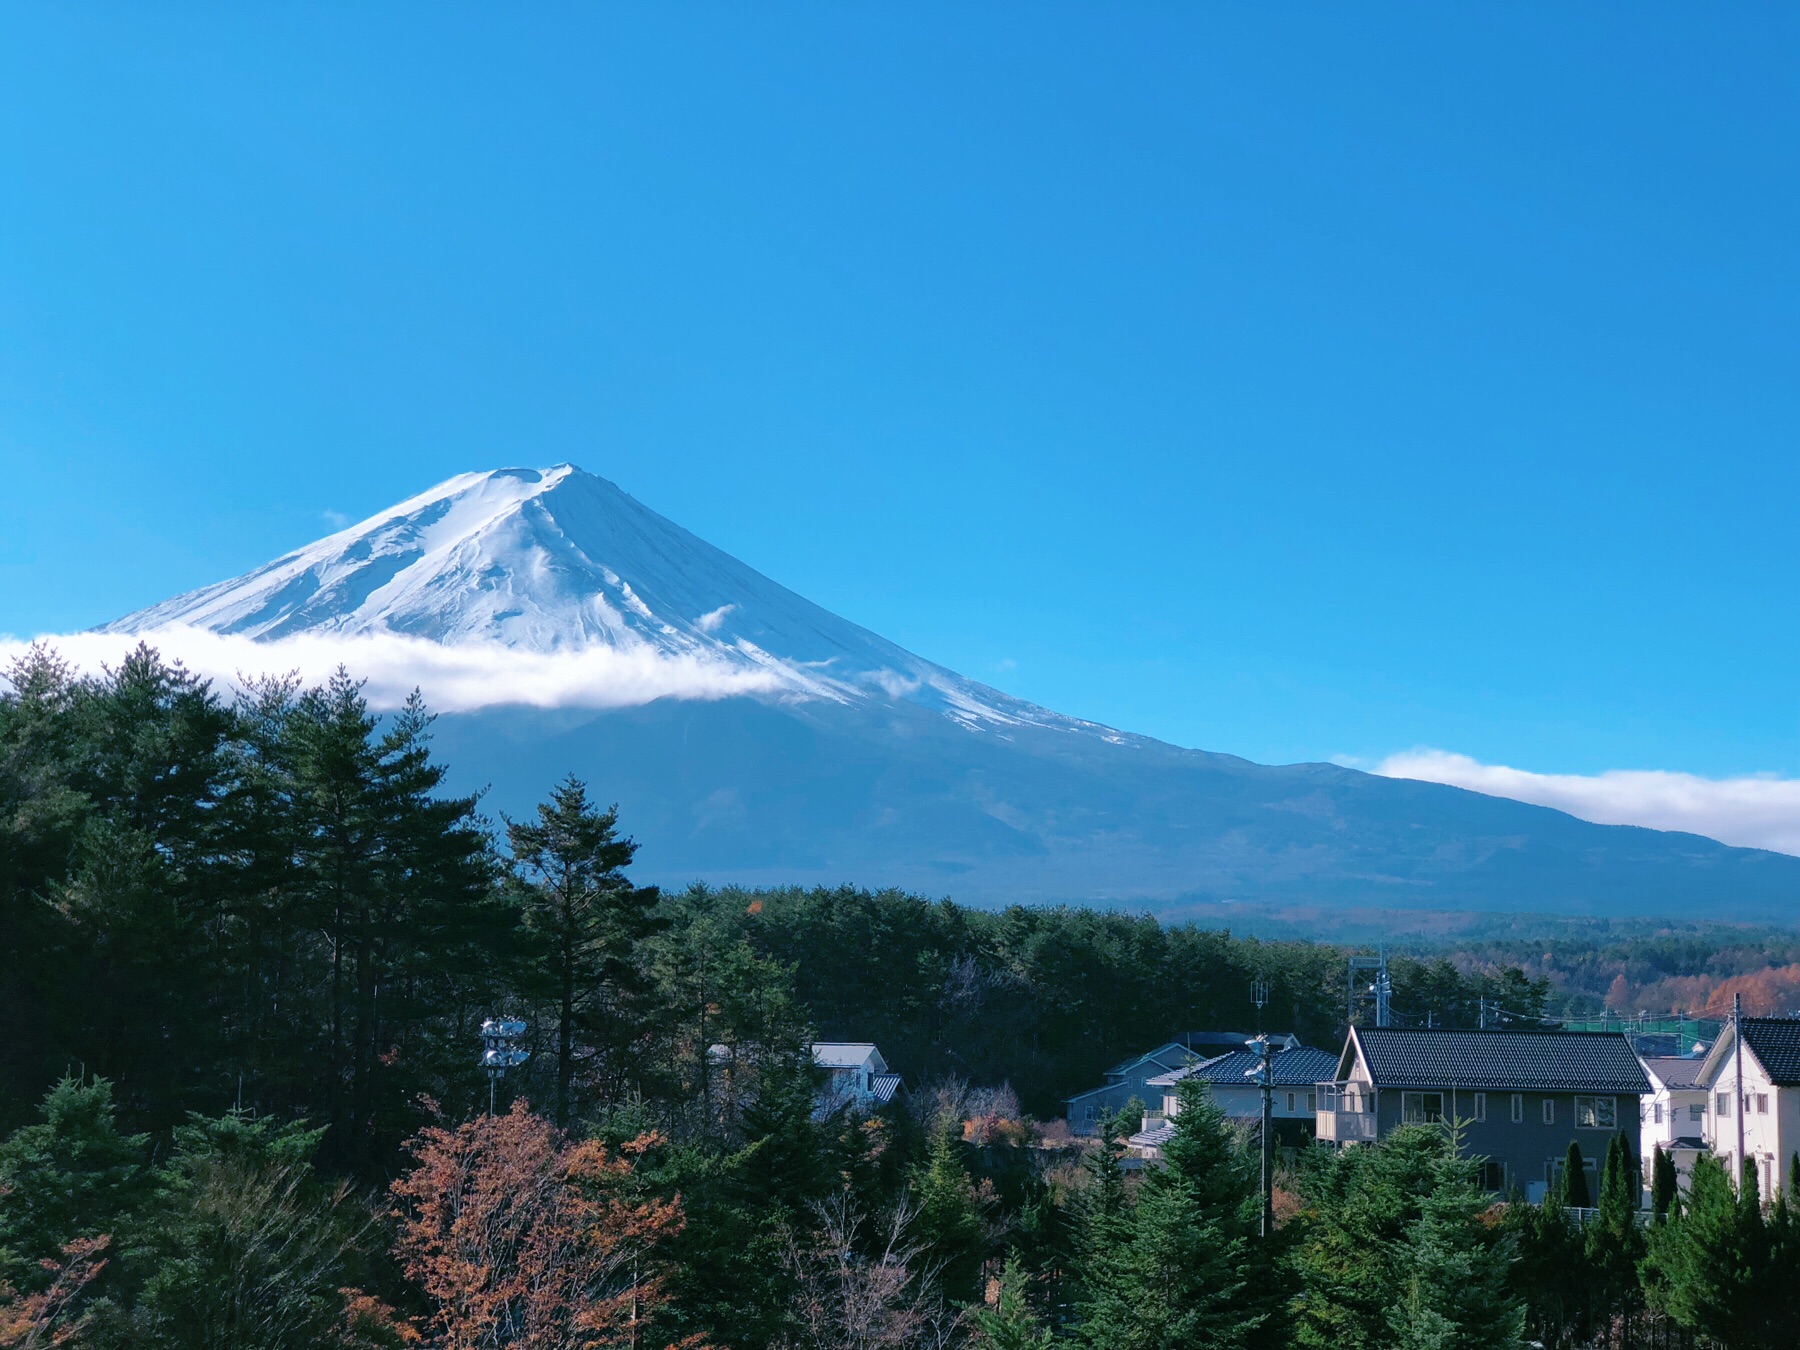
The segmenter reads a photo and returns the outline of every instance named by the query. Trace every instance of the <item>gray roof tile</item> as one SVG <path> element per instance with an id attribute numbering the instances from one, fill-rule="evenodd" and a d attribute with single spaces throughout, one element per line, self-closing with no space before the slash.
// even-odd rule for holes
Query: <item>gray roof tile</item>
<path id="1" fill-rule="evenodd" d="M 1745 1017 L 1741 1019 L 1742 1032 L 1746 1046 L 1750 1048 L 1774 1083 L 1785 1086 L 1800 1085 L 1800 1018 Z"/>
<path id="2" fill-rule="evenodd" d="M 1461 1087 L 1545 1091 L 1568 1090 L 1639 1094 L 1650 1093 L 1650 1084 L 1625 1035 L 1616 1032 L 1435 1030 L 1408 1028 L 1358 1028 L 1355 1033 L 1376 1086 Z"/>

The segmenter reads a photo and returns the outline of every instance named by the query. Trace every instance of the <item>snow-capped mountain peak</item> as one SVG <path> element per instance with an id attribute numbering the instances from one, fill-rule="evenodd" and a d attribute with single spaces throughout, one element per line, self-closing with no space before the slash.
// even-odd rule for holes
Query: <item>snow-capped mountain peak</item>
<path id="1" fill-rule="evenodd" d="M 296 637 L 397 635 L 454 647 L 480 644 L 548 656 L 607 648 L 636 655 L 710 661 L 772 673 L 794 697 L 899 699 L 934 708 L 971 727 L 1015 723 L 1087 729 L 1088 725 L 1014 699 L 924 660 L 796 595 L 646 507 L 612 483 L 566 463 L 544 469 L 510 468 L 456 477 L 250 572 L 123 617 L 102 631 L 137 634 L 181 625 L 270 643 Z"/>

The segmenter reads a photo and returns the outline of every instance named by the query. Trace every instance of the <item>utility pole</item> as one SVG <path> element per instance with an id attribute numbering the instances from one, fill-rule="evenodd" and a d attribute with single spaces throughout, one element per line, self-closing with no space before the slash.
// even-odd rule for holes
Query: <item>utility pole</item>
<path id="1" fill-rule="evenodd" d="M 1746 1149 L 1744 1111 L 1746 1099 L 1742 1089 L 1742 1043 L 1741 1020 L 1741 994 L 1734 993 L 1732 1015 L 1734 1071 L 1735 1082 L 1734 1086 L 1737 1146 L 1736 1166 L 1738 1175 L 1734 1179 L 1741 1190 Z"/>
<path id="2" fill-rule="evenodd" d="M 1265 1238 L 1271 1235 L 1274 1227 L 1272 1197 L 1273 1142 L 1272 1135 L 1272 1048 L 1267 1034 L 1263 1033 L 1247 1043 L 1257 1057 L 1257 1065 L 1245 1073 L 1261 1087 L 1261 1170 L 1262 1204 L 1261 1233 Z"/>

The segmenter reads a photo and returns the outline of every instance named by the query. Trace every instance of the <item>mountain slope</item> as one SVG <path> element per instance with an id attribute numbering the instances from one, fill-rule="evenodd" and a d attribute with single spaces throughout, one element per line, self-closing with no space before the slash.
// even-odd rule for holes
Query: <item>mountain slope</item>
<path id="1" fill-rule="evenodd" d="M 821 609 L 650 511 L 608 482 L 564 465 L 461 476 L 244 576 L 124 617 L 109 629 L 148 635 L 171 624 L 200 627 L 270 643 L 275 666 L 283 638 L 399 634 L 453 646 L 570 656 L 599 647 L 772 675 L 763 694 L 703 700 L 664 698 L 626 708 L 492 706 L 441 718 L 440 745 L 463 789 L 491 784 L 490 805 L 516 815 L 570 770 L 622 805 L 648 877 L 673 884 L 691 879 L 900 885 L 980 902 L 1095 900 L 1162 905 L 1201 899 L 1632 914 L 1792 919 L 1800 893 L 1800 859 L 1657 831 L 1587 824 L 1556 811 L 1428 783 L 1385 779 L 1330 765 L 1270 766 L 1178 747 L 1058 715 L 956 675 Z M 503 660 L 493 701 L 507 703 Z"/>

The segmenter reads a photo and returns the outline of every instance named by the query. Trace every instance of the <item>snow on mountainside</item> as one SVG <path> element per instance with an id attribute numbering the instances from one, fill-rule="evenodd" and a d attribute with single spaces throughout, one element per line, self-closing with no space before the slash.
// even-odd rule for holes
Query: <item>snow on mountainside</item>
<path id="1" fill-rule="evenodd" d="M 704 662 L 774 677 L 768 684 L 798 698 L 901 700 L 943 713 L 971 729 L 1024 725 L 1117 735 L 1000 693 L 923 659 L 805 600 L 640 504 L 609 481 L 563 463 L 545 470 L 513 468 L 457 476 L 391 508 L 248 573 L 128 615 L 99 630 L 128 635 L 185 626 L 267 642 L 309 635 L 399 635 L 454 646 L 485 645 L 549 655 L 608 649 L 641 657 Z"/>

